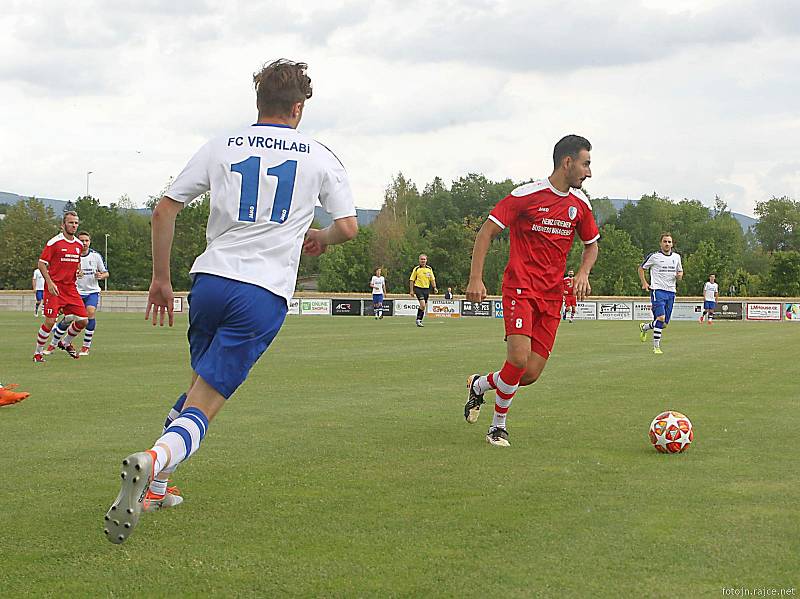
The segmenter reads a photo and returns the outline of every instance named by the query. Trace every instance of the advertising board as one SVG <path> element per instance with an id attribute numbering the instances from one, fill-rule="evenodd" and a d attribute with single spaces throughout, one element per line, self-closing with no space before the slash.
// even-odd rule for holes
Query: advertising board
<path id="1" fill-rule="evenodd" d="M 428 301 L 427 308 L 427 314 L 433 317 L 460 317 L 460 300 L 455 300 L 433 299 Z"/>
<path id="2" fill-rule="evenodd" d="M 301 315 L 331 315 L 331 299 L 319 299 L 315 298 L 313 299 L 301 299 L 300 303 Z"/>
<path id="3" fill-rule="evenodd" d="M 503 311 L 502 300 L 491 300 L 493 301 L 494 309 L 494 314 L 495 318 L 499 318 L 502 319 L 504 314 Z"/>
<path id="4" fill-rule="evenodd" d="M 597 320 L 632 320 L 633 307 L 632 303 L 628 302 L 599 301 L 597 304 Z"/>
<path id="5" fill-rule="evenodd" d="M 784 306 L 784 310 L 785 320 L 795 322 L 800 322 L 800 303 L 786 303 Z"/>
<path id="6" fill-rule="evenodd" d="M 394 304 L 395 300 L 387 299 L 383 299 L 383 316 L 394 316 Z M 370 298 L 369 300 L 363 300 L 363 316 L 374 316 L 373 302 Z"/>
<path id="7" fill-rule="evenodd" d="M 741 302 L 717 302 L 716 309 L 714 315 L 714 320 L 743 320 L 743 307 Z"/>
<path id="8" fill-rule="evenodd" d="M 409 298 L 410 299 L 394 299 L 394 315 L 399 316 L 416 316 L 419 304 L 417 300 Z"/>
<path id="9" fill-rule="evenodd" d="M 700 302 L 678 302 L 676 301 L 673 306 L 671 320 L 678 321 L 686 321 L 699 320 L 702 313 L 702 308 L 703 304 Z"/>
<path id="10" fill-rule="evenodd" d="M 331 311 L 333 316 L 360 316 L 361 314 L 362 299 L 333 299 L 331 302 Z"/>
<path id="11" fill-rule="evenodd" d="M 461 316 L 471 316 L 492 317 L 492 300 L 485 300 L 481 302 L 472 302 L 468 300 L 461 300 Z"/>
<path id="12" fill-rule="evenodd" d="M 781 310 L 781 304 L 775 303 L 749 303 L 748 301 L 746 308 L 746 320 L 769 321 L 778 321 L 782 319 Z"/>

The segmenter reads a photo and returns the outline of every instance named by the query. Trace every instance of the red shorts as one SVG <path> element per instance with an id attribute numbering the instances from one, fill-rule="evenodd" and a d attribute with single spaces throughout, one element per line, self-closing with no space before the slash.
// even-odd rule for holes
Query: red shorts
<path id="1" fill-rule="evenodd" d="M 572 295 L 565 295 L 564 298 L 564 302 L 565 306 L 570 307 L 576 307 L 577 305 L 577 301 L 576 296 Z"/>
<path id="2" fill-rule="evenodd" d="M 551 300 L 536 298 L 517 298 L 504 295 L 502 299 L 506 338 L 510 335 L 523 335 L 531 338 L 531 350 L 546 359 L 550 356 L 561 319 L 561 299 Z"/>
<path id="3" fill-rule="evenodd" d="M 73 315 L 84 318 L 89 317 L 82 299 L 74 286 L 68 286 L 64 284 L 56 284 L 59 288 L 59 296 L 51 295 L 46 286 L 44 293 L 44 315 L 48 318 L 56 318 L 60 312 L 66 315 Z"/>

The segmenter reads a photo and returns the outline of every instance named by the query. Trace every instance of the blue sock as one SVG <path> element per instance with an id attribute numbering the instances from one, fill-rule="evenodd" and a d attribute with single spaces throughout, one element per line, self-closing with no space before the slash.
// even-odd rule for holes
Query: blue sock
<path id="1" fill-rule="evenodd" d="M 162 433 L 163 434 L 180 414 L 183 409 L 186 399 L 186 393 L 182 393 L 179 397 L 173 407 L 171 408 L 165 421 Z"/>

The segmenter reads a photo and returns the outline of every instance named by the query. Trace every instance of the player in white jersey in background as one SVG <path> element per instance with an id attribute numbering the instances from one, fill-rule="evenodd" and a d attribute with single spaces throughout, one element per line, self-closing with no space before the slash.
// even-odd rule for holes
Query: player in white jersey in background
<path id="1" fill-rule="evenodd" d="M 648 330 L 653 330 L 653 354 L 663 354 L 660 344 L 664 329 L 670 320 L 675 298 L 677 281 L 683 279 L 683 270 L 680 255 L 673 251 L 673 240 L 670 233 L 662 233 L 660 237 L 660 251 L 649 254 L 638 269 L 639 276 L 643 289 L 650 292 L 651 305 L 654 319 L 651 323 L 640 323 L 640 340 L 645 343 Z M 645 279 L 645 272 L 648 268 L 650 272 L 650 283 Z"/>
<path id="2" fill-rule="evenodd" d="M 36 300 L 34 314 L 35 316 L 39 316 L 39 312 L 43 299 L 45 280 L 38 268 L 33 271 L 32 282 L 32 290 L 34 291 Z"/>
<path id="3" fill-rule="evenodd" d="M 101 255 L 90 248 L 91 242 L 91 235 L 85 231 L 80 231 L 77 236 L 83 245 L 83 250 L 81 254 L 81 268 L 80 275 L 76 282 L 77 289 L 86 308 L 88 316 L 88 323 L 84 330 L 83 345 L 78 355 L 84 357 L 89 355 L 96 326 L 95 314 L 100 300 L 100 289 L 99 281 L 106 279 L 109 275 Z M 52 342 L 43 353 L 48 356 L 57 348 L 64 349 L 61 339 L 66 333 L 71 319 L 65 318 L 54 328 Z"/>
<path id="4" fill-rule="evenodd" d="M 707 324 L 711 325 L 712 323 L 715 309 L 718 298 L 719 286 L 716 282 L 716 275 L 711 273 L 708 280 L 704 285 L 703 291 L 704 299 L 703 313 L 698 321 L 702 324 L 706 315 L 707 315 Z"/>
<path id="5" fill-rule="evenodd" d="M 373 310 L 376 319 L 383 319 L 383 302 L 385 294 L 385 279 L 382 275 L 382 269 L 379 267 L 375 269 L 375 273 L 371 279 L 370 286 L 372 290 Z"/>
<path id="6" fill-rule="evenodd" d="M 352 193 L 344 167 L 329 149 L 296 130 L 302 116 L 305 102 L 313 94 L 305 64 L 278 59 L 254 75 L 259 121 L 210 141 L 197 152 L 167 190 L 152 213 L 153 274 L 145 318 L 163 326 L 165 318 L 173 325 L 173 292 L 170 280 L 170 256 L 176 217 L 183 206 L 208 190 L 211 194 L 206 249 L 195 261 L 191 269 L 193 280 L 189 304 L 189 335 L 192 381 L 186 394 L 182 395 L 169 412 L 162 435 L 150 450 L 132 454 L 123 460 L 122 488 L 105 517 L 105 533 L 109 541 L 120 544 L 130 535 L 141 514 L 180 503 L 182 498 L 171 493 L 167 486 L 168 476 L 197 450 L 212 419 L 246 378 L 251 368 L 278 334 L 294 291 L 301 251 L 316 257 L 332 245 L 355 238 L 358 229 Z M 318 199 L 334 220 L 325 230 L 310 228 Z"/>

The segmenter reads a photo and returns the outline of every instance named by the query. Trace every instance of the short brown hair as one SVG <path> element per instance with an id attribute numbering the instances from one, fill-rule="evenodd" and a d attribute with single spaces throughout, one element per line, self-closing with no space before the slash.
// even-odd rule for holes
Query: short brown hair
<path id="1" fill-rule="evenodd" d="M 559 169 L 564 158 L 568 156 L 577 159 L 579 152 L 583 149 L 591 151 L 592 147 L 590 142 L 586 138 L 572 134 L 564 137 L 558 141 L 554 147 L 553 156 L 554 168 Z"/>
<path id="2" fill-rule="evenodd" d="M 257 106 L 260 115 L 284 115 L 289 114 L 294 104 L 301 102 L 312 97 L 312 87 L 310 78 L 306 74 L 307 64 L 283 59 L 278 59 L 263 66 L 261 70 L 253 74 L 253 79 L 257 97 Z"/>
<path id="3" fill-rule="evenodd" d="M 82 236 L 86 236 L 90 238 L 91 240 L 91 234 L 84 230 L 83 231 L 79 231 L 76 236 L 78 237 Z"/>
<path id="4" fill-rule="evenodd" d="M 663 241 L 664 237 L 668 237 L 672 238 L 672 234 L 669 232 L 662 232 L 659 240 L 660 242 Z"/>
<path id="5" fill-rule="evenodd" d="M 74 216 L 79 218 L 77 212 L 70 210 L 64 212 L 62 218 L 62 224 L 65 224 L 68 216 Z"/>

